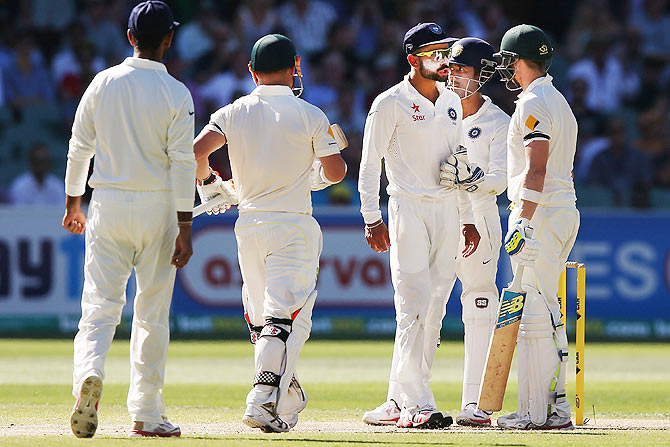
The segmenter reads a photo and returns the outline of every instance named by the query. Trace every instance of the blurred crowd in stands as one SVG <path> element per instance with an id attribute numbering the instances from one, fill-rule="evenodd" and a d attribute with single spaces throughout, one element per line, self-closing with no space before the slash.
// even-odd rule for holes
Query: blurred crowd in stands
<path id="1" fill-rule="evenodd" d="M 278 31 L 292 38 L 302 56 L 305 88 L 303 98 L 325 110 L 331 122 L 339 123 L 347 135 L 351 146 L 343 152 L 349 167 L 346 181 L 315 196 L 315 204 L 357 204 L 356 187 L 364 124 L 368 108 L 376 95 L 400 81 L 409 69 L 402 46 L 404 32 L 418 22 L 437 22 L 453 37 L 479 36 L 498 48 L 503 33 L 514 24 L 529 23 L 542 27 L 551 37 L 556 51 L 549 71 L 555 83 L 568 99 L 580 126 L 575 174 L 580 207 L 601 206 L 648 208 L 670 207 L 670 8 L 668 0 L 556 0 L 552 1 L 506 0 L 167 0 L 181 24 L 165 63 L 169 72 L 188 86 L 196 103 L 196 134 L 203 127 L 212 112 L 255 88 L 247 69 L 251 45 L 262 35 Z M 70 126 L 80 97 L 97 72 L 133 54 L 125 36 L 129 12 L 140 0 L 0 0 L 0 202 L 25 203 L 62 203 L 64 170 Z M 485 93 L 511 115 L 517 93 L 508 92 L 497 76 L 485 87 Z M 225 177 L 230 177 L 226 149 L 217 151 L 210 159 Z"/>

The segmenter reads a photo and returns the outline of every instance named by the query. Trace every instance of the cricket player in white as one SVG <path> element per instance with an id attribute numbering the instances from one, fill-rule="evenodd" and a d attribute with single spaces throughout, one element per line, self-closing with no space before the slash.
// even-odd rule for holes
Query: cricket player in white
<path id="1" fill-rule="evenodd" d="M 390 267 L 394 288 L 397 325 L 387 401 L 375 409 L 364 413 L 363 421 L 369 424 L 395 424 L 400 427 L 427 428 L 447 427 L 453 418 L 438 411 L 430 385 L 430 371 L 436 350 L 447 301 L 454 283 L 459 236 L 459 219 L 465 239 L 464 257 L 476 250 L 479 238 L 466 192 L 457 190 L 453 184 L 447 187 L 440 185 L 440 164 L 462 145 L 462 115 L 459 97 L 444 87 L 448 72 L 448 45 L 457 39 L 448 38 L 441 28 L 433 23 L 420 23 L 405 34 L 404 46 L 411 69 L 405 79 L 378 96 L 373 103 L 366 122 L 360 171 L 359 186 L 367 242 L 376 252 L 386 252 L 390 247 Z M 389 229 L 384 225 L 379 205 L 379 192 L 382 157 L 389 182 Z"/>
<path id="2" fill-rule="evenodd" d="M 447 86 L 460 97 L 463 110 L 463 126 L 465 151 L 460 151 L 442 165 L 445 169 L 441 174 L 443 184 L 457 183 L 458 189 L 469 192 L 475 219 L 475 224 L 481 237 L 478 249 L 472 256 L 458 258 L 456 264 L 457 275 L 462 284 L 462 319 L 465 329 L 465 356 L 461 411 L 455 420 L 459 425 L 482 426 L 491 426 L 490 414 L 477 409 L 478 395 L 486 362 L 489 342 L 497 315 L 499 293 L 496 284 L 497 267 L 502 239 L 502 233 L 496 197 L 506 189 L 506 139 L 510 117 L 479 91 L 495 72 L 494 48 L 479 38 L 468 37 L 455 42 L 452 47 L 449 62 L 450 72 Z M 456 175 L 458 166 L 466 173 L 465 181 L 461 183 Z M 481 170 L 483 175 L 470 175 L 477 170 Z M 464 247 L 464 239 L 459 243 Z"/>
<path id="3" fill-rule="evenodd" d="M 193 101 L 187 88 L 168 74 L 161 60 L 171 44 L 176 23 L 168 6 L 160 1 L 146 1 L 132 9 L 129 21 L 128 40 L 134 48 L 134 55 L 118 65 L 98 73 L 84 93 L 75 116 L 69 148 L 65 185 L 67 197 L 63 227 L 75 234 L 85 233 L 86 245 L 82 313 L 74 343 L 73 393 L 77 400 L 71 419 L 72 432 L 78 437 L 92 437 L 97 427 L 97 408 L 105 375 L 104 363 L 126 300 L 125 291 L 130 272 L 135 269 L 137 286 L 130 344 L 130 387 L 126 403 L 133 422 L 130 436 L 180 436 L 180 429 L 168 421 L 162 395 L 169 338 L 169 312 L 176 270 L 187 263 L 191 255 L 191 225 L 196 167 L 192 142 L 194 130 Z M 89 183 L 94 189 L 87 220 L 80 205 L 92 156 L 96 163 Z"/>
<path id="4" fill-rule="evenodd" d="M 255 347 L 256 374 L 253 387 L 248 396 L 243 422 L 266 432 L 285 432 L 296 424 L 299 412 L 306 407 L 307 397 L 298 382 L 295 369 L 299 352 L 310 334 L 312 309 L 316 298 L 316 276 L 322 244 L 320 227 L 312 215 L 310 189 L 338 182 L 345 176 L 346 166 L 330 130 L 328 119 L 320 109 L 296 97 L 292 91 L 295 73 L 299 74 L 299 58 L 291 41 L 282 35 L 274 34 L 261 37 L 253 47 L 249 67 L 257 87 L 252 93 L 217 111 L 195 141 L 194 148 L 198 165 L 199 192 L 204 203 L 218 194 L 226 194 L 220 187 L 221 179 L 209 170 L 208 156 L 227 142 L 233 179 L 239 202 L 239 217 L 235 226 L 239 262 L 243 281 L 242 296 L 246 317 Z"/>
<path id="5" fill-rule="evenodd" d="M 570 406 L 565 394 L 568 343 L 565 328 L 561 321 L 560 308 L 557 297 L 559 277 L 577 236 L 580 221 L 572 175 L 577 135 L 577 122 L 565 98 L 552 84 L 552 77 L 545 71 L 553 50 L 547 36 L 539 28 L 528 25 L 519 25 L 507 31 L 502 39 L 498 69 L 510 89 L 521 89 L 511 121 L 508 136 L 508 196 L 514 206 L 509 218 L 509 227 L 504 243 L 514 269 L 521 263 L 528 266 L 523 270 L 522 287 L 527 293 L 517 341 L 519 381 L 518 408 L 514 414 L 497 418 L 497 424 L 504 428 L 539 429 L 572 429 Z"/>

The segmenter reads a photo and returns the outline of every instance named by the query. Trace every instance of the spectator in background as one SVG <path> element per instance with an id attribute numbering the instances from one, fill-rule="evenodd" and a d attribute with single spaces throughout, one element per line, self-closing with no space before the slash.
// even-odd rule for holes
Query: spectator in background
<path id="1" fill-rule="evenodd" d="M 187 23 L 180 27 L 179 33 L 176 36 L 176 47 L 179 57 L 191 64 L 214 49 L 215 45 L 236 46 L 236 40 L 230 40 L 231 32 L 228 26 L 219 20 L 214 4 L 211 0 L 203 0 L 197 10 L 195 20 Z"/>
<path id="2" fill-rule="evenodd" d="M 336 12 L 331 5 L 319 0 L 289 0 L 283 5 L 279 9 L 280 24 L 289 38 L 293 41 L 296 46 L 299 53 L 309 57 L 324 50 L 327 44 L 327 35 L 330 28 L 337 18 Z"/>
<path id="3" fill-rule="evenodd" d="M 103 57 L 97 54 L 95 46 L 86 37 L 86 32 L 83 23 L 76 21 L 71 24 L 63 36 L 60 49 L 52 60 L 52 65 L 51 70 L 54 82 L 57 87 L 60 87 L 64 79 L 68 76 L 81 76 L 83 71 L 90 69 L 94 74 L 103 70 L 107 66 Z M 93 77 L 86 82 L 85 88 Z M 82 89 L 79 96 L 83 93 Z"/>
<path id="4" fill-rule="evenodd" d="M 237 51 L 232 56 L 228 70 L 221 73 L 216 73 L 207 80 L 200 88 L 200 95 L 207 105 L 207 115 L 230 103 L 235 99 L 233 97 L 236 92 L 242 92 L 242 95 L 247 95 L 256 87 L 250 74 L 248 68 L 249 52 Z"/>
<path id="5" fill-rule="evenodd" d="M 611 53 L 611 42 L 601 37 L 593 39 L 589 44 L 587 56 L 574 64 L 568 71 L 568 77 L 570 81 L 580 77 L 588 83 L 587 105 L 592 109 L 604 112 L 610 112 L 620 108 L 623 100 L 634 96 L 638 91 L 640 84 L 640 80 L 637 74 L 628 70 L 624 71 L 622 64 L 617 57 Z"/>
<path id="6" fill-rule="evenodd" d="M 237 15 L 235 19 L 235 26 L 238 37 L 240 41 L 240 50 L 245 54 L 249 54 L 254 43 L 262 36 L 276 32 L 279 25 L 278 15 L 274 8 L 274 0 L 245 0 L 242 5 L 238 8 Z"/>
<path id="7" fill-rule="evenodd" d="M 51 159 L 48 147 L 42 143 L 38 143 L 31 148 L 29 156 L 29 166 L 30 170 L 19 176 L 12 182 L 9 192 L 10 202 L 14 205 L 63 205 L 65 201 L 65 194 L 62 179 L 51 173 Z"/>
<path id="8" fill-rule="evenodd" d="M 670 60 L 670 14 L 668 14 L 668 4 L 667 0 L 644 0 L 644 6 L 642 10 L 632 12 L 630 22 L 642 35 L 643 51 L 646 56 L 661 58 L 666 60 Z"/>
<path id="9" fill-rule="evenodd" d="M 5 96 L 7 102 L 17 109 L 25 106 L 54 101 L 54 94 L 52 82 L 47 71 L 41 62 L 41 57 L 34 57 L 36 49 L 32 35 L 27 32 L 23 32 L 15 50 L 14 62 L 9 66 L 3 74 Z"/>
<path id="10" fill-rule="evenodd" d="M 304 90 L 304 99 L 314 105 L 322 109 L 328 117 L 337 103 L 337 95 L 340 88 L 344 83 L 346 66 L 345 61 L 341 53 L 333 51 L 325 54 L 318 60 L 315 69 L 315 75 L 312 80 L 313 85 Z"/>
<path id="11" fill-rule="evenodd" d="M 606 39 L 614 39 L 620 36 L 621 32 L 621 24 L 617 22 L 614 18 L 607 0 L 590 0 L 579 2 L 573 19 L 567 32 L 565 50 L 567 57 L 573 60 L 578 60 L 585 56 L 589 44 L 596 38 L 602 37 Z"/>
<path id="12" fill-rule="evenodd" d="M 589 172 L 588 182 L 602 186 L 611 190 L 614 204 L 619 207 L 624 206 L 627 195 L 631 193 L 632 205 L 639 208 L 645 208 L 649 206 L 649 194 L 652 178 L 652 172 L 648 157 L 643 153 L 632 148 L 629 143 L 624 122 L 618 118 L 612 118 L 607 124 L 606 132 L 608 144 L 606 148 L 593 158 Z"/>
<path id="13" fill-rule="evenodd" d="M 353 14 L 350 18 L 350 24 L 355 34 L 355 40 L 354 49 L 360 61 L 372 57 L 378 47 L 378 43 L 380 39 L 379 30 L 380 26 L 383 21 L 383 16 L 379 3 L 373 0 L 363 0 L 355 3 Z"/>
<path id="14" fill-rule="evenodd" d="M 571 88 L 570 105 L 578 124 L 577 151 L 575 165 L 576 180 L 580 181 L 587 177 L 593 158 L 608 145 L 605 138 L 598 138 L 603 132 L 605 118 L 602 114 L 590 108 L 587 102 L 588 88 L 587 81 L 582 78 L 575 78 L 571 83 Z"/>
<path id="15" fill-rule="evenodd" d="M 85 0 L 86 7 L 84 14 L 80 17 L 86 31 L 86 37 L 95 46 L 97 55 L 102 56 L 108 65 L 113 65 L 120 61 L 125 56 L 130 54 L 126 44 L 125 36 L 123 31 L 126 27 L 113 22 L 109 18 L 109 9 L 104 0 Z"/>

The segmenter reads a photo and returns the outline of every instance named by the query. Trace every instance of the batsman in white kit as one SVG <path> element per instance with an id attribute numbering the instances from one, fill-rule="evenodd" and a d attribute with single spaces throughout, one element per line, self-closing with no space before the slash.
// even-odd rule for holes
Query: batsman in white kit
<path id="1" fill-rule="evenodd" d="M 452 47 L 449 62 L 450 72 L 447 86 L 460 97 L 463 110 L 463 122 L 464 142 L 467 151 L 462 150 L 450 157 L 441 167 L 441 182 L 446 185 L 455 183 L 460 190 L 468 192 L 472 205 L 476 226 L 481 237 L 478 249 L 472 256 L 458 258 L 456 264 L 457 276 L 462 284 L 462 319 L 465 330 L 465 356 L 461 411 L 455 420 L 459 425 L 476 426 L 491 426 L 490 414 L 476 408 L 491 334 L 496 321 L 499 293 L 496 284 L 497 267 L 502 239 L 500 219 L 496 198 L 506 189 L 506 139 L 510 117 L 480 92 L 481 88 L 495 74 L 494 48 L 485 41 L 474 37 L 468 37 L 455 42 Z M 462 248 L 465 241 L 461 238 Z"/>
<path id="2" fill-rule="evenodd" d="M 222 194 L 227 200 L 212 211 L 218 213 L 238 201 L 239 217 L 235 225 L 239 262 L 243 281 L 242 300 L 254 347 L 256 372 L 252 388 L 247 397 L 243 423 L 266 432 L 285 432 L 294 427 L 307 402 L 306 394 L 298 382 L 296 364 L 300 350 L 310 335 L 312 310 L 317 294 L 315 289 L 322 239 L 320 227 L 312 215 L 310 189 L 318 189 L 343 180 L 346 168 L 327 118 L 321 110 L 293 95 L 294 74 L 299 82 L 298 96 L 302 90 L 299 57 L 292 42 L 283 35 L 273 34 L 260 38 L 252 48 L 249 69 L 257 86 L 251 94 L 242 97 L 212 114 L 210 121 L 193 143 L 197 161 L 198 191 L 204 204 Z M 236 196 L 232 197 L 219 176 L 211 172 L 207 157 L 227 142 Z"/>
<path id="3" fill-rule="evenodd" d="M 367 243 L 377 252 L 390 251 L 390 266 L 393 285 L 397 324 L 387 401 L 375 409 L 364 413 L 363 421 L 369 424 L 393 424 L 406 428 L 440 428 L 449 426 L 453 421 L 450 416 L 438 411 L 430 385 L 431 368 L 438 344 L 447 301 L 456 278 L 456 257 L 470 255 L 476 250 L 479 239 L 467 192 L 458 190 L 455 184 L 440 186 L 440 164 L 459 149 L 463 140 L 461 103 L 458 95 L 446 89 L 443 82 L 447 80 L 449 44 L 458 39 L 448 38 L 440 26 L 434 23 L 420 23 L 407 32 L 403 43 L 411 69 L 403 81 L 379 95 L 373 103 L 366 121 L 359 181 L 359 189 Z M 379 192 L 382 157 L 389 181 L 388 230 L 383 220 L 379 204 Z M 458 253 L 459 236 L 462 230 L 465 240 L 464 253 Z"/>
<path id="4" fill-rule="evenodd" d="M 85 233 L 86 245 L 81 317 L 74 343 L 73 393 L 77 400 L 71 419 L 72 432 L 78 437 L 93 437 L 98 425 L 97 411 L 105 375 L 105 359 L 112 342 L 126 299 L 126 287 L 131 271 L 135 269 L 137 290 L 134 302 L 130 347 L 130 387 L 126 403 L 133 422 L 130 436 L 180 436 L 181 429 L 168 421 L 162 394 L 169 337 L 169 314 L 176 269 L 185 266 L 191 255 L 191 225 L 196 167 L 192 141 L 194 131 L 193 102 L 187 87 L 168 74 L 161 61 L 171 42 L 177 25 L 168 6 L 160 1 L 147 1 L 136 6 L 130 14 L 128 36 L 135 54 L 118 65 L 98 73 L 85 92 L 77 109 L 70 139 L 65 183 L 67 199 L 63 226 L 74 234 Z M 96 162 L 89 183 L 94 190 L 86 218 L 80 205 L 92 156 Z"/>
<path id="5" fill-rule="evenodd" d="M 513 206 L 504 245 L 515 271 L 519 264 L 523 264 L 522 289 L 527 292 L 517 339 L 518 379 L 518 407 L 515 413 L 497 418 L 497 424 L 503 428 L 530 429 L 572 429 L 570 406 L 565 393 L 568 350 L 566 329 L 561 320 L 560 307 L 557 297 L 559 278 L 577 236 L 580 221 L 572 175 L 577 135 L 577 122 L 565 98 L 552 84 L 552 78 L 546 71 L 553 52 L 550 41 L 541 29 L 528 25 L 519 25 L 508 30 L 502 38 L 497 69 L 510 90 L 521 90 L 510 124 L 507 142 L 508 196 Z"/>

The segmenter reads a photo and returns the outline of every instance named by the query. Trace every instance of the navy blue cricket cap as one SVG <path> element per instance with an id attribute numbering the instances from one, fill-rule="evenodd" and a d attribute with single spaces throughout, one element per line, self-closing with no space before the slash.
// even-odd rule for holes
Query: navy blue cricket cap
<path id="1" fill-rule="evenodd" d="M 410 54 L 414 53 L 422 47 L 435 44 L 446 44 L 454 42 L 459 39 L 448 37 L 441 27 L 434 23 L 419 23 L 406 32 L 404 37 L 403 44 L 406 54 Z"/>
<path id="2" fill-rule="evenodd" d="M 128 27 L 133 35 L 139 39 L 144 38 L 159 38 L 164 36 L 179 26 L 179 22 L 174 21 L 172 12 L 167 4 L 161 1 L 155 0 L 149 0 L 141 3 L 134 7 L 130 14 L 128 22 Z"/>
<path id="3" fill-rule="evenodd" d="M 449 60 L 449 64 L 469 66 L 479 69 L 483 67 L 486 63 L 485 61 L 491 62 L 495 62 L 493 47 L 487 42 L 481 39 L 473 37 L 467 37 L 459 40 L 452 45 Z"/>

